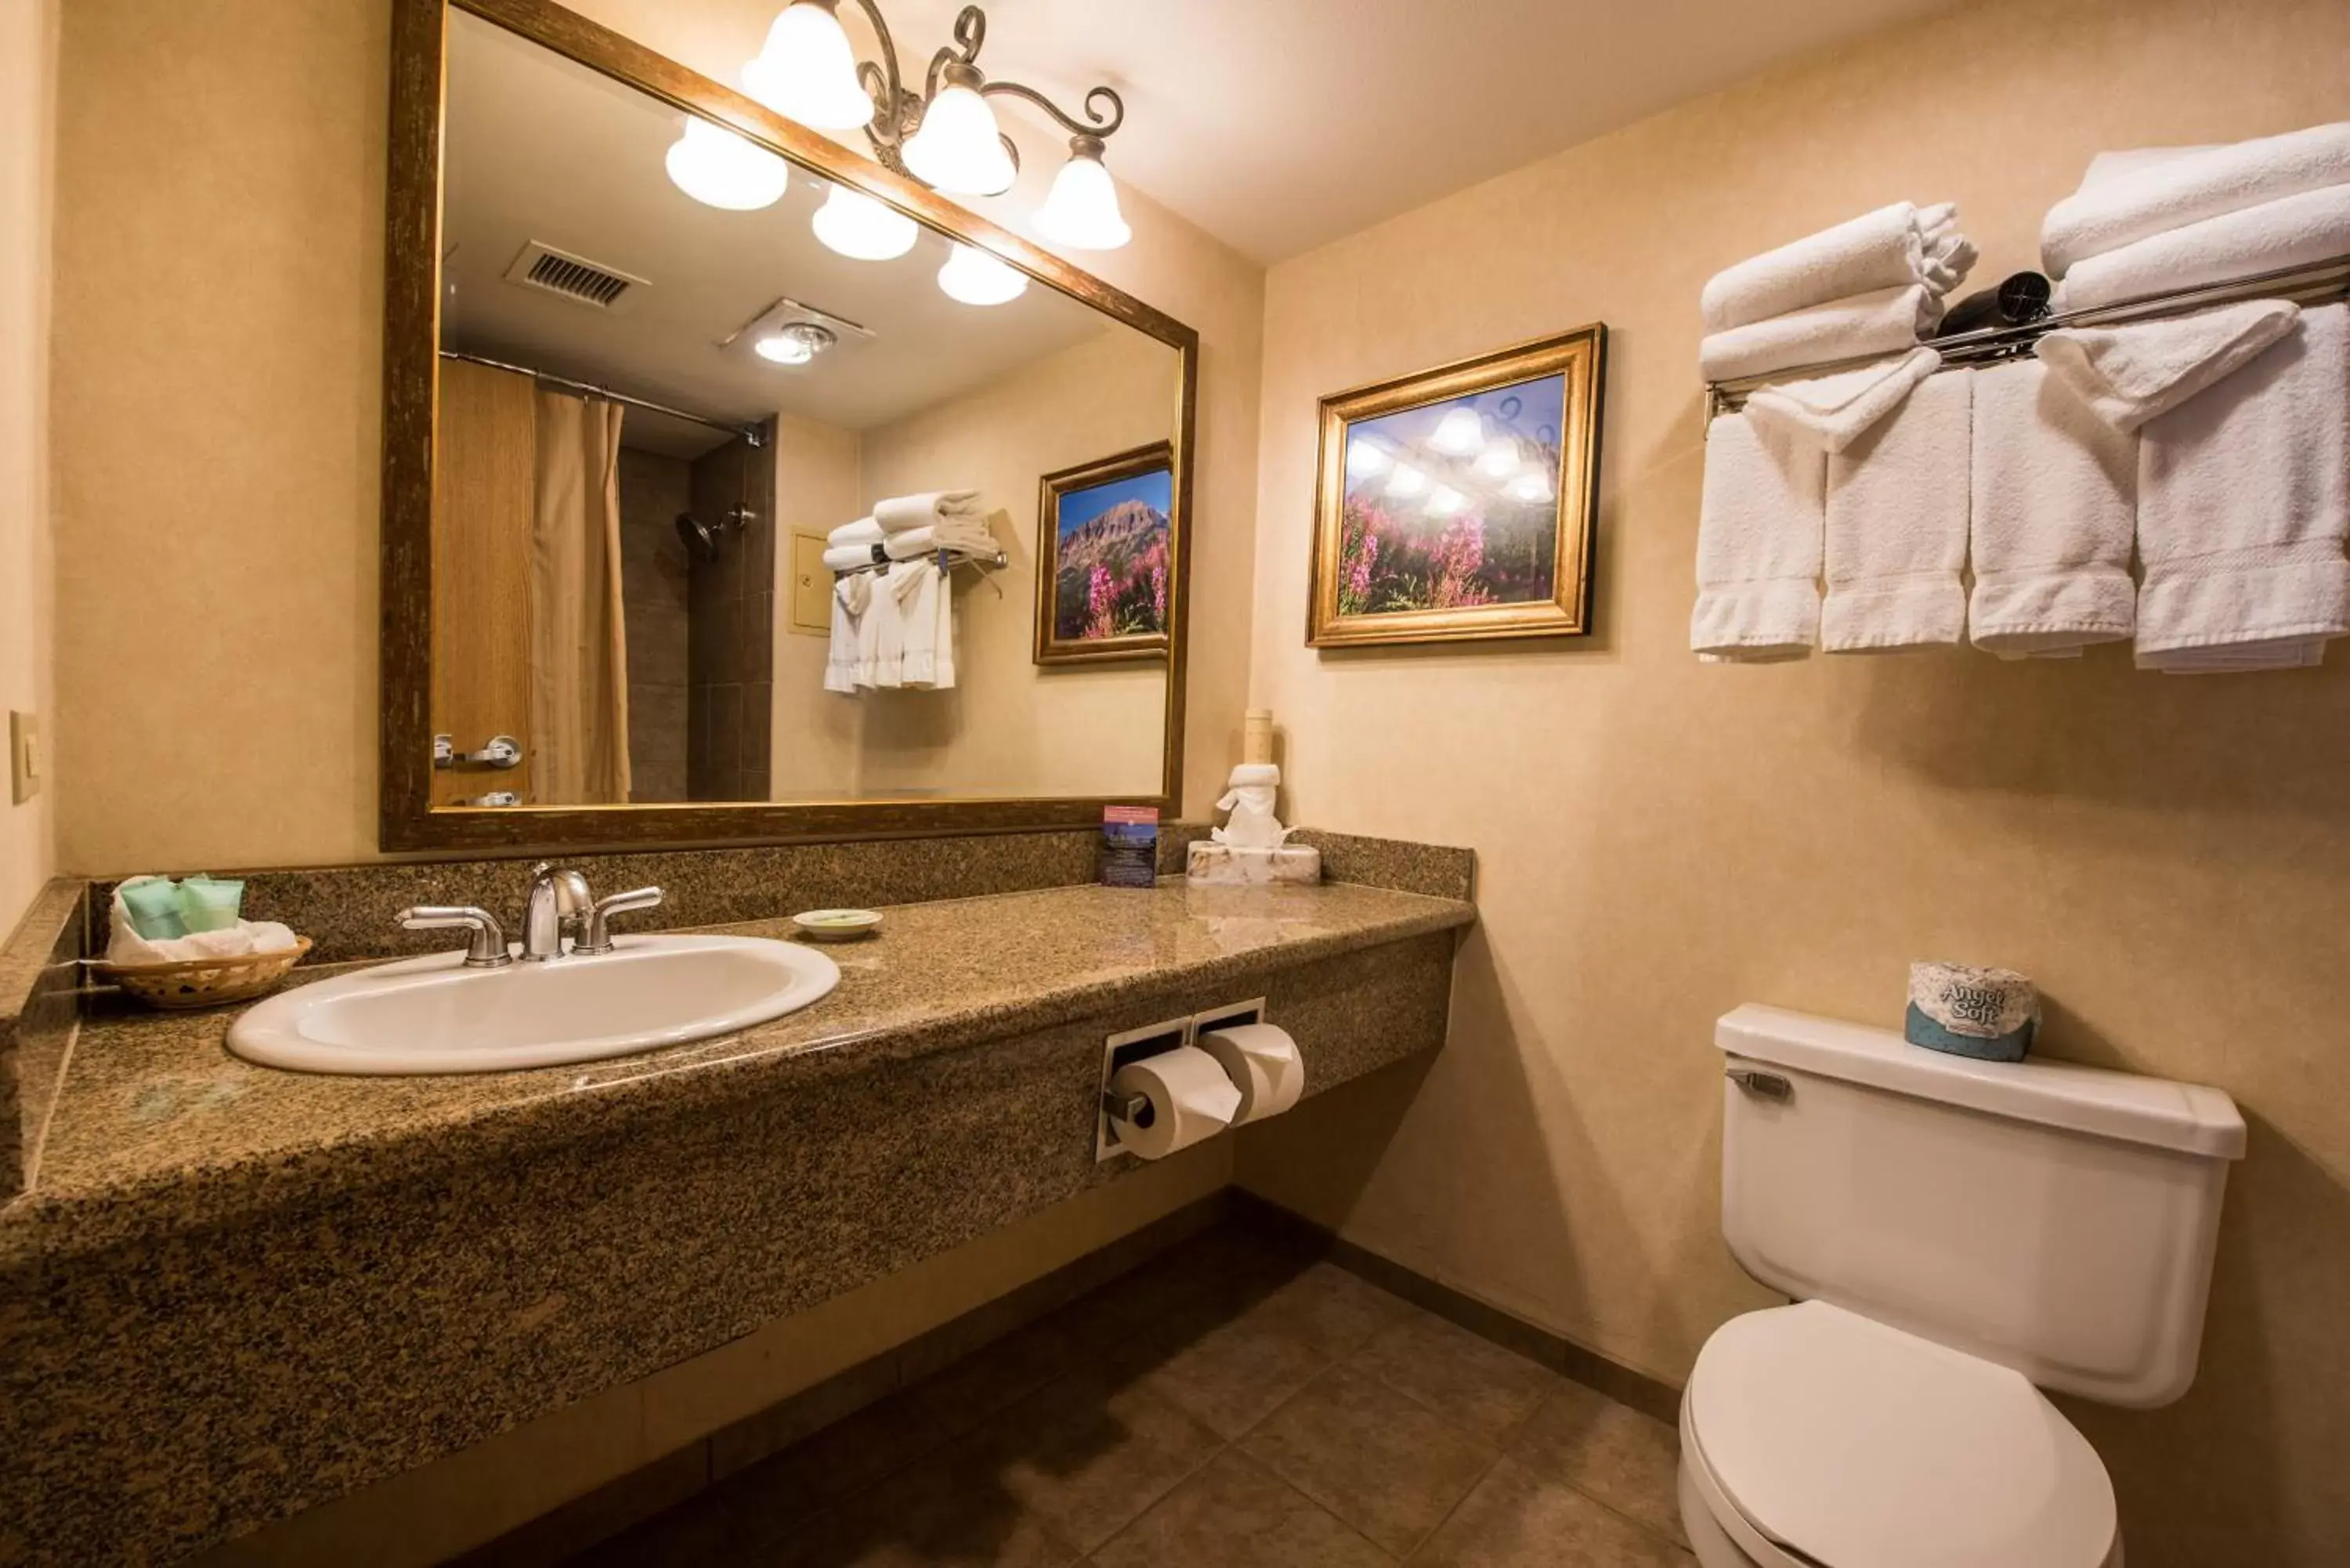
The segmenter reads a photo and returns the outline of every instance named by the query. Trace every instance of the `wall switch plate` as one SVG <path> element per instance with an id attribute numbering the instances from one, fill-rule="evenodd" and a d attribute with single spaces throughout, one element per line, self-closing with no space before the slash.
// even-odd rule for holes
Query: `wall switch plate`
<path id="1" fill-rule="evenodd" d="M 41 750 L 39 720 L 36 714 L 12 711 L 9 715 L 10 770 L 13 802 L 21 805 L 39 793 L 47 763 Z"/>

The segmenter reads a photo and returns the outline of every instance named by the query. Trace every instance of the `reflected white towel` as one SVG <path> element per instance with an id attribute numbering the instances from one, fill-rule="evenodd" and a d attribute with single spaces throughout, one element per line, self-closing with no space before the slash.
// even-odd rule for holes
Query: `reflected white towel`
<path id="1" fill-rule="evenodd" d="M 860 621 L 869 604 L 871 574 L 859 574 L 837 579 L 833 587 L 831 607 L 831 633 L 823 686 L 826 691 L 852 695 L 858 688 L 861 659 Z"/>
<path id="2" fill-rule="evenodd" d="M 1690 647 L 1711 661 L 1757 661 L 1804 657 L 1817 640 L 1826 457 L 1754 425 L 1741 412 L 1716 416 L 1707 431 L 1703 488 L 1696 560 L 1699 594 L 1691 614 Z"/>
<path id="3" fill-rule="evenodd" d="M 925 563 L 898 562 L 868 576 L 873 583 L 870 601 L 863 620 L 861 648 L 870 652 L 862 661 L 860 685 L 878 690 L 895 689 L 901 685 L 906 626 L 903 617 L 903 596 L 910 576 L 927 568 Z"/>
<path id="4" fill-rule="evenodd" d="M 1764 375 L 1798 367 L 1907 352 L 1941 319 L 1941 296 L 1920 284 L 1846 297 L 1706 336 L 1700 343 L 1700 369 L 1705 379 L 1717 381 Z"/>
<path id="5" fill-rule="evenodd" d="M 1750 418 L 1801 443 L 1831 452 L 1840 451 L 1898 407 L 1922 380 L 1939 368 L 1942 359 L 1936 350 L 1920 347 L 1901 358 L 1826 376 L 1765 385 L 1747 396 L 1743 409 Z"/>
<path id="6" fill-rule="evenodd" d="M 1742 262 L 1719 273 L 1707 283 L 1701 296 L 1702 322 L 1708 333 L 1719 333 L 1818 305 L 1887 288 L 1921 285 L 1944 294 L 1964 276 L 1975 258 L 1974 248 L 1956 228 L 1957 205 L 1946 202 L 1920 209 L 1904 201 L 1891 204 Z"/>
<path id="7" fill-rule="evenodd" d="M 973 518 L 910 530 L 889 535 L 883 547 L 889 557 L 897 560 L 911 560 L 941 550 L 993 556 L 1000 547 L 983 520 Z"/>
<path id="8" fill-rule="evenodd" d="M 2086 259 L 2113 252 L 2164 233 L 2308 191 L 2350 183 L 2350 122 L 2339 122 L 2230 145 L 2139 150 L 2100 155 L 2090 166 L 2078 191 L 2052 208 L 2044 220 L 2042 239 L 2043 267 L 2053 276 L 2061 277 Z"/>
<path id="9" fill-rule="evenodd" d="M 2072 654 L 2085 645 L 2128 639 L 2135 622 L 2136 587 L 2130 574 L 2135 514 L 2137 440 L 2096 417 L 2036 361 L 2019 358 L 1973 373 L 1970 552 L 1975 579 L 1969 608 L 1970 640 L 2004 657 Z"/>
<path id="10" fill-rule="evenodd" d="M 872 519 L 883 532 L 892 534 L 959 517 L 979 515 L 976 490 L 962 489 L 926 493 L 886 499 L 875 504 Z"/>
<path id="11" fill-rule="evenodd" d="M 2311 265 L 2350 252 L 2350 182 L 2295 194 L 2168 231 L 2076 264 L 2058 286 L 2054 302 L 2060 310 L 2075 310 Z"/>
<path id="12" fill-rule="evenodd" d="M 1822 646 L 1831 652 L 1880 651 L 1958 643 L 1965 625 L 1966 601 L 1960 577 L 1967 555 L 1972 377 L 1956 373 L 1929 377 L 1896 412 L 1841 452 L 1828 456 L 1824 565 L 1826 592 L 1821 618 Z"/>
<path id="13" fill-rule="evenodd" d="M 2284 300 L 2254 300 L 2179 317 L 2100 328 L 2065 328 L 2046 334 L 2035 345 L 2035 353 L 2071 394 L 2105 422 L 2120 431 L 2132 431 L 2241 369 L 2288 332 L 2300 314 L 2298 306 Z"/>
<path id="14" fill-rule="evenodd" d="M 845 546 L 830 546 L 823 554 L 823 562 L 827 569 L 837 573 L 848 571 L 854 568 L 875 565 L 872 545 L 856 545 Z"/>
<path id="15" fill-rule="evenodd" d="M 2303 312 L 2295 329 L 2235 374 L 2146 425 L 2140 432 L 2138 544 L 2145 576 L 2138 600 L 2137 656 L 2142 669 L 2300 668 L 2315 661 L 2324 640 L 2350 633 L 2350 564 L 2344 556 L 2350 519 L 2350 306 L 2336 305 Z"/>
<path id="16" fill-rule="evenodd" d="M 827 545 L 834 547 L 866 546 L 883 542 L 884 532 L 872 517 L 868 516 L 833 529 L 827 536 Z"/>
<path id="17" fill-rule="evenodd" d="M 910 689 L 946 689 L 955 684 L 951 649 L 951 587 L 934 562 L 924 560 L 892 568 L 889 584 L 898 599 L 898 611 L 902 628 L 899 684 Z"/>

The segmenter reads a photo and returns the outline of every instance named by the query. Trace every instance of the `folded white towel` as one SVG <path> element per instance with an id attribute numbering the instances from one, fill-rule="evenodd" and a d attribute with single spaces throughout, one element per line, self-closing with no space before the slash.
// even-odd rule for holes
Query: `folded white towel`
<path id="1" fill-rule="evenodd" d="M 2350 182 L 2294 194 L 2168 231 L 2078 263 L 2057 287 L 2054 303 L 2060 310 L 2077 310 L 2311 265 L 2350 253 Z"/>
<path id="2" fill-rule="evenodd" d="M 1956 204 L 1945 202 L 1921 209 L 1904 202 L 1893 203 L 1733 265 L 1709 280 L 1701 295 L 1702 321 L 1708 333 L 1719 333 L 1811 306 L 1887 288 L 1924 284 L 1938 293 L 1946 292 L 1963 277 L 1975 257 L 1974 247 L 1956 230 Z"/>
<path id="3" fill-rule="evenodd" d="M 2003 656 L 2071 654 L 2085 645 L 2128 639 L 2134 627 L 2136 590 L 2130 573 L 2135 516 L 2137 440 L 2096 417 L 2034 360 L 2019 358 L 1973 373 L 1970 547 L 1974 583 L 1969 607 L 1970 639 L 1976 646 Z"/>
<path id="4" fill-rule="evenodd" d="M 2350 306 L 2336 305 L 2303 312 L 2295 329 L 2235 374 L 2144 426 L 2140 433 L 2138 544 L 2145 576 L 2138 600 L 2137 653 L 2145 668 L 2191 667 L 2221 659 L 2272 668 L 2313 662 L 2311 644 L 2350 633 L 2350 562 L 2344 559 L 2350 518 Z"/>
<path id="5" fill-rule="evenodd" d="M 1971 376 L 1950 374 L 1928 377 L 1898 410 L 1842 452 L 1828 456 L 1822 645 L 1830 652 L 1876 651 L 1958 643 L 1965 624 L 1966 600 L 1960 576 L 1966 562 L 1970 454 Z"/>
<path id="6" fill-rule="evenodd" d="M 1717 415 L 1708 428 L 1696 566 L 1699 594 L 1691 615 L 1690 647 L 1704 658 L 1721 660 L 1762 660 L 1804 657 L 1817 640 L 1826 457 L 1752 423 L 1742 412 Z"/>
<path id="7" fill-rule="evenodd" d="M 947 689 L 955 685 L 951 650 L 951 588 L 944 575 L 933 562 L 924 560 L 892 568 L 889 587 L 898 598 L 898 613 L 902 630 L 899 663 L 899 685 L 913 689 Z M 945 654 L 941 658 L 943 633 Z"/>
<path id="8" fill-rule="evenodd" d="M 2236 371 L 2292 329 L 2300 307 L 2285 300 L 2254 300 L 2173 317 L 2100 328 L 2074 327 L 2050 332 L 2038 340 L 2034 351 L 2066 389 L 2105 422 L 2120 431 L 2130 431 Z"/>
<path id="9" fill-rule="evenodd" d="M 2137 657 L 2137 669 L 2176 675 L 2240 673 L 2319 667 L 2322 663 L 2325 639 L 2288 639 L 2220 648 L 2181 649 Z"/>
<path id="10" fill-rule="evenodd" d="M 983 519 L 966 518 L 890 535 L 884 545 L 885 553 L 893 560 L 910 560 L 944 549 L 953 552 L 993 556 L 1000 547 Z"/>
<path id="11" fill-rule="evenodd" d="M 2063 277 L 2081 263 L 2172 230 L 2322 187 L 2350 183 L 2350 120 L 2228 145 L 2174 149 L 2150 149 L 2102 155 L 2093 162 L 2078 191 L 2052 208 L 2044 220 L 2042 239 L 2043 267 L 2053 276 Z"/>
<path id="12" fill-rule="evenodd" d="M 823 686 L 826 691 L 852 695 L 858 687 L 860 664 L 860 620 L 869 605 L 872 574 L 859 574 L 835 580 L 831 603 L 831 633 Z"/>
<path id="13" fill-rule="evenodd" d="M 1766 385 L 1749 394 L 1743 408 L 1752 421 L 1773 428 L 1796 441 L 1831 452 L 1840 451 L 1900 405 L 1919 382 L 1940 368 L 1939 352 L 1922 346 L 1899 358 L 1826 376 Z"/>
<path id="14" fill-rule="evenodd" d="M 834 547 L 866 545 L 881 543 L 884 537 L 884 531 L 870 515 L 833 529 L 827 536 L 827 545 Z"/>
<path id="15" fill-rule="evenodd" d="M 959 517 L 979 515 L 976 490 L 963 489 L 926 493 L 886 499 L 874 505 L 873 519 L 884 533 L 895 533 Z"/>
<path id="16" fill-rule="evenodd" d="M 827 569 L 837 573 L 874 565 L 873 544 L 859 544 L 849 545 L 836 545 L 828 547 L 823 554 L 824 565 Z"/>
<path id="17" fill-rule="evenodd" d="M 1942 301 L 1938 294 L 1920 284 L 1839 299 L 1704 337 L 1700 345 L 1700 369 L 1705 379 L 1716 381 L 1763 375 L 1793 368 L 1907 352 L 1941 319 Z"/>

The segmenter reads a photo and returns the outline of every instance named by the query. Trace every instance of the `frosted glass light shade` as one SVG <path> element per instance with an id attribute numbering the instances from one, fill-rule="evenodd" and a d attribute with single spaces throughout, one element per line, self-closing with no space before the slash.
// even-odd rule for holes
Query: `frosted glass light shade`
<path id="1" fill-rule="evenodd" d="M 795 0 L 775 17 L 760 54 L 743 66 L 742 75 L 746 92 L 767 107 L 806 126 L 826 130 L 851 130 L 868 123 L 875 113 L 873 103 L 858 81 L 851 44 L 829 5 L 812 0 Z"/>
<path id="2" fill-rule="evenodd" d="M 1347 472 L 1357 479 L 1375 477 L 1388 469 L 1391 462 L 1387 453 L 1367 441 L 1356 440 L 1348 442 L 1346 457 Z"/>
<path id="3" fill-rule="evenodd" d="M 706 204 L 727 210 L 748 211 L 767 207 L 784 196 L 790 180 L 790 166 L 781 158 L 711 122 L 688 116 L 681 139 L 671 146 L 664 160 L 669 177 L 684 193 Z"/>
<path id="4" fill-rule="evenodd" d="M 1428 476 L 1421 471 L 1409 465 L 1399 463 L 1395 467 L 1384 492 L 1388 497 L 1407 499 L 1421 494 L 1429 488 Z"/>
<path id="5" fill-rule="evenodd" d="M 1076 151 L 1056 175 L 1045 203 L 1035 215 L 1035 228 L 1045 239 L 1074 248 L 1103 250 L 1120 248 L 1131 240 L 1131 231 L 1119 210 L 1116 184 L 1097 154 L 1089 150 Z"/>
<path id="6" fill-rule="evenodd" d="M 1440 517 L 1451 516 L 1461 511 L 1466 504 L 1466 498 L 1461 493 L 1447 486 L 1439 486 L 1425 504 L 1429 514 Z"/>
<path id="7" fill-rule="evenodd" d="M 853 259 L 882 261 L 903 255 L 915 244 L 920 231 L 915 221 L 861 192 L 836 184 L 811 221 L 815 234 L 828 249 Z"/>
<path id="8" fill-rule="evenodd" d="M 1003 146 L 995 116 L 978 91 L 958 82 L 943 86 L 926 109 L 920 128 L 902 148 L 906 169 L 939 191 L 955 194 L 993 196 L 1011 188 L 1017 172 Z"/>
<path id="9" fill-rule="evenodd" d="M 1517 469 L 1519 462 L 1515 442 L 1509 437 L 1498 437 L 1488 444 L 1476 459 L 1474 466 L 1479 472 L 1495 478 L 1506 478 Z"/>
<path id="10" fill-rule="evenodd" d="M 1025 292 L 1027 276 L 990 254 L 958 241 L 937 276 L 941 288 L 951 297 L 963 304 L 984 306 L 1006 303 Z"/>
<path id="11" fill-rule="evenodd" d="M 1481 418 L 1472 409 L 1453 409 L 1444 415 L 1429 439 L 1429 444 L 1437 450 L 1452 455 L 1464 455 L 1479 450 L 1484 440 Z"/>
<path id="12" fill-rule="evenodd" d="M 1540 472 L 1529 472 L 1511 481 L 1505 488 L 1505 493 L 1513 499 L 1532 504 L 1551 499 L 1552 492 L 1548 479 Z"/>

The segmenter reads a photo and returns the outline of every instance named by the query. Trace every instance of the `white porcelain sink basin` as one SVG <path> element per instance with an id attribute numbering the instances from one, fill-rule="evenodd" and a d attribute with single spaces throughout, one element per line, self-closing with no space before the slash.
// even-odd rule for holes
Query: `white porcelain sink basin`
<path id="1" fill-rule="evenodd" d="M 227 1040 L 232 1052 L 257 1064 L 301 1071 L 359 1075 L 425 1075 L 536 1068 L 619 1056 L 734 1032 L 811 1005 L 837 987 L 840 971 L 830 957 L 793 943 L 740 936 L 656 936 L 619 937 L 613 953 L 487 969 L 466 969 L 458 951 L 397 962 L 289 990 L 256 1004 L 234 1023 Z"/>

